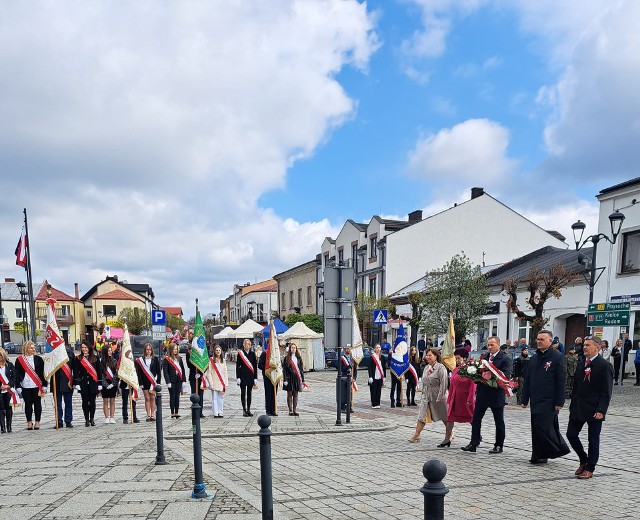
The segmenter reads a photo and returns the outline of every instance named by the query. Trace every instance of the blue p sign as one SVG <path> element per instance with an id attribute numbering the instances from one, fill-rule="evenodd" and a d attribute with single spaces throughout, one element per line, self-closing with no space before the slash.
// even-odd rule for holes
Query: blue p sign
<path id="1" fill-rule="evenodd" d="M 162 310 L 153 310 L 152 313 L 152 325 L 164 325 L 166 322 L 166 311 Z"/>

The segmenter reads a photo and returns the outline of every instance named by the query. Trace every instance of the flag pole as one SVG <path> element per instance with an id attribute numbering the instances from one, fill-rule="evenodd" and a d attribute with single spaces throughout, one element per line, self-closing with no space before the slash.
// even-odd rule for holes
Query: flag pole
<path id="1" fill-rule="evenodd" d="M 53 386 L 54 407 L 55 415 L 55 427 L 57 431 L 59 428 L 59 420 L 57 402 L 56 375 L 55 371 L 52 376 Z"/>
<path id="2" fill-rule="evenodd" d="M 129 404 L 131 421 L 130 424 L 134 422 L 133 413 L 133 388 L 130 383 L 129 386 Z"/>
<path id="3" fill-rule="evenodd" d="M 276 416 L 278 415 L 277 410 L 277 384 L 275 384 L 274 386 L 273 384 L 274 398 L 274 416 Z"/>
<path id="4" fill-rule="evenodd" d="M 30 243 L 27 220 L 27 212 L 26 208 L 23 208 L 25 229 L 27 260 L 27 280 L 29 300 L 29 312 L 31 332 L 31 339 L 35 344 L 36 340 L 35 315 L 35 308 L 33 290 L 32 272 L 30 254 Z"/>
<path id="5" fill-rule="evenodd" d="M 400 399 L 401 407 L 401 408 L 405 406 L 404 403 L 403 383 L 404 379 L 404 375 L 402 375 L 399 379 L 400 392 L 400 396 L 401 400 Z"/>

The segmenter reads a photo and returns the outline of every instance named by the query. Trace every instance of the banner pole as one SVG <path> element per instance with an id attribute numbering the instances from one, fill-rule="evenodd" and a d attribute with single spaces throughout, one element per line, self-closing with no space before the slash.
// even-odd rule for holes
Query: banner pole
<path id="1" fill-rule="evenodd" d="M 56 375 L 55 371 L 52 376 L 53 386 L 54 407 L 55 415 L 55 427 L 57 431 L 59 428 L 59 422 L 57 402 Z"/>

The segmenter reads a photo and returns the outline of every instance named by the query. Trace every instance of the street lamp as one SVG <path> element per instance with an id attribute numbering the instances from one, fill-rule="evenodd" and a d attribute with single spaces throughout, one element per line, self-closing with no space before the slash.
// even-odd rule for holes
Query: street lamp
<path id="1" fill-rule="evenodd" d="M 23 343 L 29 335 L 26 313 L 27 306 L 26 302 L 28 293 L 26 289 L 26 284 L 19 282 L 15 285 L 18 287 L 21 298 L 21 310 L 23 326 Z"/>
<path id="2" fill-rule="evenodd" d="M 589 295 L 589 304 L 593 304 L 593 296 L 595 285 L 597 281 L 596 276 L 596 259 L 598 243 L 602 238 L 613 244 L 615 244 L 625 218 L 624 214 L 618 211 L 614 211 L 609 217 L 611 232 L 611 238 L 605 234 L 601 233 L 589 236 L 583 240 L 584 232 L 586 228 L 586 224 L 579 220 L 571 226 L 573 232 L 576 250 L 577 251 L 581 250 L 590 241 L 593 245 L 592 258 L 590 268 Z"/>

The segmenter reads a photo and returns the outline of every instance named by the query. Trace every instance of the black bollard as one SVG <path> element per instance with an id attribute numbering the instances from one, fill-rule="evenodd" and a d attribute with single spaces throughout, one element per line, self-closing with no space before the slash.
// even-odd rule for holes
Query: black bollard
<path id="1" fill-rule="evenodd" d="M 261 481 L 262 503 L 262 520 L 273 520 L 272 476 L 271 439 L 271 431 L 269 428 L 271 421 L 269 416 L 263 415 L 258 418 L 257 422 L 261 429 L 258 433 L 260 441 L 260 459 Z"/>
<path id="2" fill-rule="evenodd" d="M 157 452 L 155 464 L 158 465 L 162 465 L 166 464 L 163 446 L 163 438 L 162 415 L 162 395 L 161 391 L 162 389 L 160 385 L 155 385 L 156 399 L 156 426 L 157 448 Z"/>
<path id="3" fill-rule="evenodd" d="M 194 393 L 190 397 L 191 402 L 193 441 L 194 463 L 195 482 L 191 497 L 194 498 L 206 498 L 210 495 L 206 492 L 206 487 L 203 481 L 202 458 L 201 430 L 200 419 L 201 412 L 200 399 L 199 395 Z"/>
<path id="4" fill-rule="evenodd" d="M 424 520 L 444 520 L 444 496 L 448 493 L 449 489 L 442 483 L 447 471 L 445 463 L 438 459 L 429 459 L 423 466 L 423 474 L 427 481 L 420 490 L 424 497 Z"/>
<path id="5" fill-rule="evenodd" d="M 351 368 L 349 368 L 347 377 L 346 378 L 346 400 L 347 404 L 346 413 L 346 423 L 350 425 L 350 418 L 352 406 L 352 381 Z"/>

